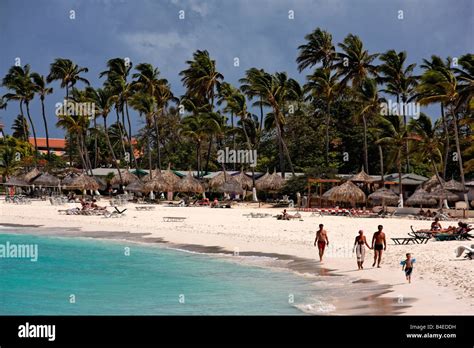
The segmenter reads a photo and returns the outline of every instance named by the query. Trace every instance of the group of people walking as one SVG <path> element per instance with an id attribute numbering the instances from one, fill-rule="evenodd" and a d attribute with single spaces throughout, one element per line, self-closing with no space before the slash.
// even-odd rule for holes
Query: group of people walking
<path id="1" fill-rule="evenodd" d="M 383 226 L 379 225 L 377 231 L 373 235 L 371 245 L 369 245 L 365 236 L 363 230 L 359 230 L 358 235 L 355 239 L 353 250 L 356 252 L 358 268 L 362 270 L 365 257 L 366 247 L 374 251 L 374 261 L 372 267 L 375 267 L 376 264 L 379 269 L 382 258 L 383 251 L 385 251 L 387 246 L 385 233 L 383 231 Z M 327 232 L 324 228 L 324 224 L 320 224 L 319 229 L 316 233 L 316 237 L 313 245 L 318 247 L 320 262 L 322 262 L 326 246 L 329 246 L 329 241 Z"/>

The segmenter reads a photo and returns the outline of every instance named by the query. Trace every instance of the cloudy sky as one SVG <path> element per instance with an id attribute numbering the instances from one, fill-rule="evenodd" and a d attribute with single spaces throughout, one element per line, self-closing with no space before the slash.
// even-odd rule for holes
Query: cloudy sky
<path id="1" fill-rule="evenodd" d="M 407 50 L 409 62 L 419 63 L 433 54 L 456 57 L 474 50 L 474 1 L 470 0 L 222 0 L 20 0 L 0 0 L 0 76 L 4 76 L 10 66 L 20 57 L 22 65 L 29 63 L 34 71 L 47 75 L 50 63 L 57 57 L 69 58 L 78 64 L 90 68 L 86 76 L 96 88 L 103 82 L 98 77 L 99 72 L 105 70 L 105 62 L 112 57 L 129 57 L 133 63 L 148 62 L 159 68 L 163 76 L 169 80 L 176 95 L 181 95 L 183 91 L 178 74 L 196 49 L 206 49 L 217 62 L 217 67 L 227 81 L 235 84 L 249 67 L 263 68 L 269 72 L 286 71 L 300 82 L 304 82 L 305 74 L 298 74 L 296 66 L 297 47 L 304 42 L 304 36 L 318 26 L 331 32 L 336 43 L 341 41 L 349 33 L 359 35 L 369 52 L 383 52 L 389 49 Z M 48 120 L 54 123 L 54 104 L 61 101 L 65 93 L 53 82 L 54 94 L 47 99 Z M 9 129 L 13 119 L 18 113 L 18 104 L 11 102 L 6 111 L 0 111 L 0 117 Z M 38 101 L 34 100 L 32 110 L 40 136 L 44 135 Z M 430 115 L 437 118 L 437 108 L 428 108 Z M 62 136 L 61 130 L 52 130 L 52 136 Z M 240 67 L 234 67 L 234 57 L 239 57 Z M 184 11 L 185 19 L 179 19 L 180 11 Z M 289 11 L 293 11 L 294 19 L 289 19 Z M 403 11 L 403 19 L 399 19 L 399 10 Z M 71 11 L 75 11 L 75 19 L 71 19 Z M 0 88 L 0 94 L 7 91 Z"/>

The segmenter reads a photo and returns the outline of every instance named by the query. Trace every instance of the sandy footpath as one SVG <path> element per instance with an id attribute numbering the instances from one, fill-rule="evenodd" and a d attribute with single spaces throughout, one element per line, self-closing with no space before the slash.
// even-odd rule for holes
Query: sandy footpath
<path id="1" fill-rule="evenodd" d="M 126 215 L 120 218 L 106 218 L 98 216 L 74 216 L 60 215 L 56 210 L 70 208 L 78 205 L 51 206 L 49 202 L 34 202 L 30 205 L 19 205 L 7 204 L 2 201 L 0 205 L 0 224 L 35 224 L 47 227 L 76 227 L 86 231 L 149 233 L 145 238 L 161 238 L 172 243 L 220 246 L 230 251 L 275 253 L 313 259 L 317 258 L 317 250 L 313 245 L 316 230 L 319 223 L 323 223 L 328 231 L 330 243 L 327 249 L 323 266 L 357 280 L 367 279 L 391 286 L 393 291 L 383 296 L 395 298 L 416 298 L 415 302 L 403 313 L 412 315 L 474 314 L 474 261 L 455 257 L 454 251 L 458 245 L 470 245 L 474 243 L 456 241 L 442 242 L 430 241 L 426 244 L 397 246 L 392 243 L 390 237 L 406 237 L 411 225 L 416 229 L 429 227 L 430 222 L 396 218 L 310 217 L 311 213 L 302 213 L 302 220 L 280 221 L 273 218 L 250 218 L 243 215 L 253 212 L 276 214 L 281 211 L 275 209 L 238 206 L 231 209 L 212 209 L 205 207 L 184 208 L 157 206 L 154 211 L 136 211 L 133 204 L 126 205 Z M 358 271 L 352 248 L 358 229 L 364 229 L 369 242 L 379 223 L 383 225 L 388 238 L 388 246 L 384 256 L 382 268 L 372 268 L 373 252 L 367 251 L 364 271 Z M 416 262 L 411 284 L 406 283 L 400 264 L 407 252 L 413 253 Z M 187 217 L 183 222 L 162 222 L 165 216 Z M 443 227 L 456 222 L 443 222 Z M 109 202 L 102 200 L 103 205 Z"/>

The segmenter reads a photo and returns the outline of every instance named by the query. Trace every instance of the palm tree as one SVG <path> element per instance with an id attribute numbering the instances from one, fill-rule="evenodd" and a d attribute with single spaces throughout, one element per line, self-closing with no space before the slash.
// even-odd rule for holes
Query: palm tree
<path id="1" fill-rule="evenodd" d="M 244 78 L 243 78 L 238 81 L 242 84 L 239 89 L 250 99 L 248 100 L 253 100 L 254 97 L 258 97 L 259 100 L 254 102 L 251 106 L 259 107 L 260 111 L 260 130 L 261 132 L 264 122 L 264 117 L 263 110 L 264 102 L 263 104 L 264 95 L 259 92 L 259 88 L 257 86 L 257 80 L 260 79 L 260 81 L 266 72 L 262 69 L 252 68 L 247 70 Z"/>
<path id="2" fill-rule="evenodd" d="M 341 84 L 346 85 L 350 80 L 353 87 L 361 86 L 360 85 L 366 77 L 376 76 L 377 71 L 377 67 L 371 63 L 378 57 L 378 54 L 371 54 L 366 50 L 364 49 L 363 44 L 359 37 L 350 33 L 344 40 L 343 43 L 337 44 L 343 51 L 337 53 L 337 62 L 332 66 L 338 70 L 338 77 L 342 77 Z"/>
<path id="3" fill-rule="evenodd" d="M 121 132 L 126 135 L 127 140 L 129 147 L 130 155 L 135 166 L 137 169 L 137 162 L 134 153 L 132 142 L 132 136 L 131 121 L 128 107 L 128 103 L 135 90 L 133 83 L 129 83 L 127 80 L 133 65 L 131 62 L 127 63 L 124 58 L 112 58 L 107 63 L 107 70 L 100 73 L 100 77 L 107 76 L 106 86 L 112 90 L 115 96 L 115 101 L 117 106 L 117 110 L 122 113 L 122 123 L 124 129 L 120 128 Z M 125 131 L 125 114 L 127 119 L 128 131 Z"/>
<path id="4" fill-rule="evenodd" d="M 186 89 L 186 96 L 196 99 L 201 105 L 206 103 L 209 107 L 209 113 L 214 113 L 214 100 L 220 84 L 224 77 L 222 74 L 217 71 L 215 60 L 212 60 L 208 51 L 197 50 L 197 51 L 193 53 L 193 59 L 185 62 L 189 66 L 178 74 L 182 77 L 181 81 Z M 206 172 L 209 164 L 211 150 L 213 142 L 213 134 L 211 134 L 209 140 L 207 161 L 206 162 Z"/>
<path id="5" fill-rule="evenodd" d="M 19 163 L 16 159 L 16 152 L 17 152 L 15 148 L 10 146 L 4 146 L 0 151 L 0 174 L 4 180 L 14 174 L 19 167 Z"/>
<path id="6" fill-rule="evenodd" d="M 332 35 L 326 31 L 319 28 L 316 28 L 313 32 L 305 36 L 307 43 L 299 46 L 299 54 L 297 58 L 298 68 L 299 72 L 301 72 L 308 67 L 312 67 L 321 62 L 323 68 L 330 68 L 336 56 L 335 48 L 332 42 Z"/>
<path id="7" fill-rule="evenodd" d="M 368 157 L 367 134 L 367 125 L 371 118 L 376 118 L 380 113 L 380 105 L 385 100 L 378 95 L 377 84 L 374 79 L 366 78 L 361 85 L 357 93 L 358 99 L 360 102 L 360 109 L 356 116 L 356 120 L 358 121 L 362 120 L 363 125 L 364 129 L 364 168 L 366 173 L 369 174 Z"/>
<path id="8" fill-rule="evenodd" d="M 390 50 L 380 56 L 380 61 L 385 62 L 378 67 L 382 75 L 378 78 L 380 82 L 384 83 L 386 87 L 382 91 L 390 95 L 396 96 L 398 105 L 402 100 L 403 105 L 415 99 L 415 90 L 418 82 L 417 77 L 413 75 L 413 71 L 417 64 L 410 64 L 405 67 L 407 53 L 404 51 L 398 53 L 394 50 Z M 404 147 L 406 161 L 405 166 L 406 173 L 410 171 L 409 157 L 408 152 L 408 140 Z M 405 128 L 407 125 L 407 115 L 403 112 L 403 117 Z"/>
<path id="9" fill-rule="evenodd" d="M 401 204 L 403 208 L 402 170 L 403 146 L 406 143 L 407 139 L 416 139 L 409 135 L 403 122 L 403 118 L 399 116 L 391 116 L 387 119 L 382 117 L 379 120 L 381 127 L 387 130 L 388 134 L 386 134 L 375 143 L 379 144 L 389 149 L 392 155 L 392 162 L 395 162 L 398 171 L 399 181 L 399 191 Z"/>
<path id="10" fill-rule="evenodd" d="M 23 67 L 19 66 L 12 66 L 2 81 L 3 86 L 12 91 L 14 93 L 8 93 L 3 96 L 7 101 L 12 100 L 18 100 L 20 105 L 20 114 L 24 116 L 22 105 L 26 105 L 27 116 L 30 124 L 34 139 L 35 151 L 35 167 L 38 151 L 36 132 L 29 108 L 30 102 L 34 97 L 34 86 L 31 80 L 30 66 L 28 64 Z"/>
<path id="11" fill-rule="evenodd" d="M 53 88 L 46 86 L 46 81 L 44 76 L 37 73 L 31 73 L 31 77 L 34 84 L 34 90 L 40 97 L 41 104 L 42 110 L 42 114 L 45 130 L 46 137 L 47 155 L 48 160 L 52 159 L 51 158 L 49 140 L 49 135 L 44 103 L 45 97 L 53 92 Z"/>
<path id="12" fill-rule="evenodd" d="M 439 175 L 438 163 L 442 163 L 442 159 L 443 157 L 440 148 L 441 145 L 437 130 L 437 125 L 433 125 L 431 120 L 425 113 L 421 113 L 418 119 L 412 119 L 409 125 L 409 131 L 415 133 L 413 134 L 416 143 L 417 151 L 423 158 L 427 158 L 431 165 L 441 187 L 443 187 L 443 184 Z"/>
<path id="13" fill-rule="evenodd" d="M 86 159 L 84 140 L 83 136 L 85 129 L 87 129 L 88 120 L 86 116 L 76 116 L 70 115 L 66 113 L 57 115 L 58 120 L 56 126 L 65 130 L 70 134 L 71 141 L 75 135 L 77 142 L 77 147 L 84 170 L 87 172 L 89 166 Z"/>
<path id="14" fill-rule="evenodd" d="M 29 128 L 27 120 L 23 115 L 19 114 L 15 119 L 13 123 L 12 128 L 13 131 L 12 136 L 18 139 L 22 139 L 24 141 L 28 143 L 29 135 Z"/>
<path id="15" fill-rule="evenodd" d="M 90 90 L 91 93 L 90 96 L 94 102 L 96 110 L 95 112 L 97 115 L 101 115 L 103 119 L 104 133 L 109 150 L 112 157 L 112 161 L 118 173 L 121 185 L 123 182 L 121 173 L 117 158 L 110 139 L 107 126 L 107 118 L 110 113 L 113 103 L 113 96 L 112 91 L 108 88 L 99 88 L 94 90 Z"/>
<path id="16" fill-rule="evenodd" d="M 441 102 L 447 107 L 453 121 L 455 141 L 456 145 L 457 160 L 462 184 L 465 190 L 465 181 L 462 154 L 460 146 L 458 127 L 458 120 L 457 111 L 462 107 L 463 103 L 468 101 L 464 94 L 469 90 L 468 84 L 465 79 L 459 81 L 452 69 L 438 69 L 425 71 L 421 77 L 421 81 L 418 90 L 421 96 L 419 102 L 423 105 L 434 103 Z M 466 203 L 468 205 L 467 194 L 464 194 Z M 469 75 L 468 70 L 459 69 Z"/>
<path id="17" fill-rule="evenodd" d="M 206 121 L 202 114 L 192 114 L 185 117 L 182 122 L 182 127 L 180 133 L 185 137 L 192 139 L 196 144 L 196 156 L 198 176 L 201 171 L 201 149 L 203 141 L 207 138 L 205 123 Z"/>
<path id="18" fill-rule="evenodd" d="M 84 67 L 80 67 L 71 60 L 63 58 L 56 58 L 54 62 L 50 66 L 50 72 L 46 79 L 47 83 L 50 83 L 56 80 L 60 80 L 60 87 L 65 88 L 66 92 L 65 101 L 68 102 L 69 98 L 69 90 L 75 86 L 77 82 L 82 82 L 88 86 L 90 85 L 89 81 L 81 76 L 82 73 L 88 73 L 88 68 Z M 70 153 L 70 165 L 72 165 L 72 153 Z M 69 142 L 72 144 L 72 136 L 70 136 Z"/>
<path id="19" fill-rule="evenodd" d="M 329 163 L 329 132 L 331 121 L 331 106 L 340 94 L 344 86 L 339 83 L 337 74 L 332 74 L 330 69 L 319 68 L 311 75 L 307 76 L 308 81 L 304 87 L 306 93 L 308 93 L 308 100 L 313 101 L 321 100 L 325 106 L 324 114 L 325 122 L 325 163 L 327 167 Z"/>
<path id="20" fill-rule="evenodd" d="M 448 158 L 450 150 L 450 137 L 448 124 L 447 119 L 445 113 L 445 108 L 443 102 L 440 102 L 441 116 L 443 124 L 444 130 L 445 151 L 444 155 L 443 166 L 443 172 L 442 170 L 443 179 L 447 178 L 447 170 Z M 425 69 L 425 71 L 433 70 L 437 70 L 441 73 L 449 71 L 449 59 L 445 62 L 439 57 L 435 55 L 431 55 L 431 61 L 424 59 L 421 68 Z M 418 96 L 419 99 L 423 98 L 423 94 Z"/>

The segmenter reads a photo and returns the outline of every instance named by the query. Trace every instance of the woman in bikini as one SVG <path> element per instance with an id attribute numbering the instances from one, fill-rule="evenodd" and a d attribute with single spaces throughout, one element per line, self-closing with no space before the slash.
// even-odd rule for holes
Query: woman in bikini
<path id="1" fill-rule="evenodd" d="M 356 236 L 353 250 L 353 253 L 355 248 L 357 259 L 358 268 L 359 270 L 363 269 L 363 264 L 365 256 L 365 246 L 367 246 L 370 250 L 371 248 L 368 244 L 366 238 L 363 233 L 363 230 L 359 230 L 359 234 L 360 235 Z"/>

